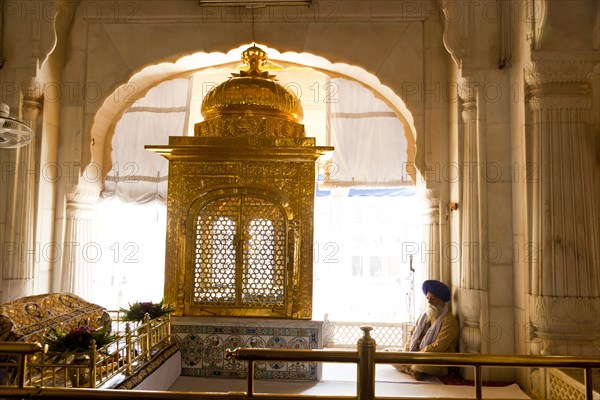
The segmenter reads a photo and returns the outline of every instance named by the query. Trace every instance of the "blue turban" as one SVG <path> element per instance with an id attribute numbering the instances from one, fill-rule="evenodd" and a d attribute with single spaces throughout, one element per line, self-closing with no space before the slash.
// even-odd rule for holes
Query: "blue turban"
<path id="1" fill-rule="evenodd" d="M 444 302 L 448 302 L 450 300 L 451 296 L 450 290 L 448 286 L 441 282 L 436 280 L 426 280 L 422 286 L 422 290 L 425 295 L 429 292 L 433 295 L 438 298 Z"/>

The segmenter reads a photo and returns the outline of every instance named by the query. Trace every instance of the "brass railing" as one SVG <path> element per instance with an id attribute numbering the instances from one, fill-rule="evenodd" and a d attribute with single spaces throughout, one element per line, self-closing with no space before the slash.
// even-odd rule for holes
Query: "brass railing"
<path id="1" fill-rule="evenodd" d="M 0 348 L 0 355 L 5 355 L 6 361 L 0 362 L 0 368 L 4 368 L 9 385 L 20 387 L 30 386 L 41 387 L 67 387 L 70 381 L 72 386 L 95 388 L 99 387 L 118 375 L 129 376 L 133 374 L 135 368 L 151 360 L 152 354 L 167 345 L 171 339 L 170 315 L 160 320 L 151 320 L 147 313 L 144 320 L 138 325 L 131 328 L 130 324 L 126 323 L 124 332 L 118 332 L 116 339 L 102 348 L 98 348 L 93 344 L 91 349 L 85 353 L 86 358 L 81 364 L 75 364 L 65 359 L 58 361 L 49 358 L 40 344 L 34 343 L 2 342 Z M 11 359 L 6 357 L 11 354 L 18 356 Z"/>
<path id="2" fill-rule="evenodd" d="M 0 348 L 0 369 L 4 369 L 6 376 L 9 370 L 15 371 L 15 376 L 14 381 L 16 385 L 21 388 L 25 386 L 26 380 L 26 376 L 27 356 L 28 356 L 41 352 L 42 346 L 38 343 L 2 342 Z M 15 355 L 16 359 L 11 362 L 7 360 L 5 362 L 3 355 Z M 0 381 L 0 386 L 3 384 Z"/>
<path id="3" fill-rule="evenodd" d="M 474 367 L 475 394 L 477 400 L 482 399 L 482 367 L 539 367 L 562 368 L 577 368 L 585 370 L 585 400 L 593 400 L 592 370 L 600 367 L 600 357 L 544 356 L 520 355 L 490 355 L 455 353 L 384 352 L 376 352 L 376 343 L 370 336 L 371 326 L 362 326 L 364 336 L 358 341 L 357 352 L 320 350 L 289 350 L 245 349 L 239 348 L 228 352 L 228 357 L 248 361 L 247 394 L 252 397 L 254 390 L 253 363 L 257 361 L 281 361 L 354 363 L 358 365 L 357 372 L 357 400 L 375 399 L 375 364 L 415 364 Z"/>
<path id="4" fill-rule="evenodd" d="M 26 387 L 24 380 L 20 380 L 19 387 L 0 387 L 0 398 L 73 399 L 133 399 L 137 400 L 148 399 L 166 400 L 217 399 L 246 399 L 250 398 L 258 400 L 291 399 L 345 399 L 370 400 L 375 399 L 375 367 L 376 363 L 387 364 L 415 364 L 461 366 L 474 367 L 475 376 L 475 399 L 482 399 L 482 367 L 536 367 L 559 368 L 577 368 L 585 370 L 585 399 L 593 400 L 592 379 L 592 369 L 600 368 L 600 358 L 596 357 L 508 355 L 491 355 L 447 353 L 376 352 L 376 344 L 369 334 L 371 327 L 363 326 L 364 335 L 357 343 L 357 351 L 249 349 L 228 350 L 228 357 L 248 361 L 247 387 L 245 392 L 229 392 L 225 393 L 205 392 L 175 392 L 93 389 L 43 388 Z M 353 363 L 357 364 L 357 396 L 333 396 L 266 394 L 257 394 L 254 390 L 254 372 L 253 363 L 260 361 L 285 361 Z M 14 352 L 25 354 L 29 351 L 35 351 L 25 347 Z M 25 365 L 27 357 L 19 357 L 20 361 Z M 399 399 L 403 397 L 386 397 L 386 399 Z M 24 366 L 18 369 L 24 371 Z"/>

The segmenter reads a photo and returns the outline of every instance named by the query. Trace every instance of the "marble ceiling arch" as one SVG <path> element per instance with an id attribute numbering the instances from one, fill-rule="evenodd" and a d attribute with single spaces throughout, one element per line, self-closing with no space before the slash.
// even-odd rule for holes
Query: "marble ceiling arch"
<path id="1" fill-rule="evenodd" d="M 206 69 L 241 65 L 240 53 L 251 44 L 246 44 L 225 53 L 215 52 L 208 53 L 200 52 L 182 57 L 174 62 L 161 63 L 148 66 L 133 74 L 128 81 L 120 85 L 106 97 L 94 116 L 90 132 L 91 141 L 90 158 L 87 167 L 93 166 L 95 171 L 101 168 L 103 176 L 111 169 L 111 141 L 115 125 L 131 104 L 146 94 L 148 90 L 164 81 L 187 76 Z M 333 63 L 322 57 L 307 53 L 286 52 L 282 53 L 263 44 L 256 44 L 268 53 L 269 59 L 285 67 L 294 66 L 309 67 L 334 77 L 341 77 L 359 82 L 387 104 L 396 114 L 404 126 L 408 151 L 407 158 L 408 162 L 414 162 L 416 150 L 416 132 L 413 117 L 403 100 L 390 88 L 382 84 L 377 77 L 360 67 L 343 63 Z M 407 171 L 415 183 L 414 168 L 413 171 Z"/>

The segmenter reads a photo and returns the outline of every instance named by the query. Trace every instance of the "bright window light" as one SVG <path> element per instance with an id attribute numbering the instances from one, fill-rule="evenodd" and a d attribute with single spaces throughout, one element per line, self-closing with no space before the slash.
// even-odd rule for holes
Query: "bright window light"
<path id="1" fill-rule="evenodd" d="M 164 284 L 166 225 L 166 206 L 158 202 L 136 205 L 125 203 L 116 198 L 98 202 L 95 226 L 96 241 L 101 255 L 92 267 L 92 301 L 109 309 L 115 310 L 137 301 L 159 301 L 163 298 Z"/>
<path id="2" fill-rule="evenodd" d="M 354 196 L 355 189 L 339 189 L 316 197 L 315 206 L 313 261 L 314 271 L 313 319 L 323 319 L 326 314 L 329 321 L 363 322 L 400 322 L 411 321 L 414 317 L 414 299 L 415 275 L 410 271 L 411 261 L 410 256 L 422 241 L 422 223 L 418 197 L 405 190 L 389 188 L 388 195 Z"/>
<path id="3" fill-rule="evenodd" d="M 389 162 L 372 163 L 369 158 L 359 158 L 365 147 L 347 146 L 344 155 L 340 150 L 344 144 L 354 145 L 359 142 L 340 134 L 336 138 L 337 158 L 321 160 L 320 174 L 327 172 L 329 184 L 338 178 L 351 177 L 327 186 L 320 175 L 315 205 L 313 261 L 313 319 L 320 320 L 327 314 L 329 321 L 368 322 L 402 322 L 414 320 L 414 289 L 424 277 L 421 256 L 415 255 L 416 274 L 411 270 L 412 262 L 409 256 L 417 249 L 423 249 L 421 200 L 412 186 L 404 186 L 409 180 L 389 176 Z M 158 203 L 139 205 L 125 204 L 116 198 L 99 203 L 96 223 L 98 242 L 103 250 L 101 260 L 93 266 L 93 301 L 113 309 L 134 301 L 158 301 L 163 297 L 166 235 L 166 206 Z M 280 83 L 295 90 L 303 102 L 306 135 L 315 137 L 318 145 L 330 145 L 334 128 L 343 134 L 363 134 L 366 130 L 350 131 L 360 122 L 380 133 L 384 124 L 395 122 L 397 126 L 384 128 L 396 135 L 388 139 L 373 135 L 362 142 L 369 145 L 376 139 L 385 144 L 372 151 L 380 162 L 383 158 L 380 149 L 384 149 L 393 160 L 403 162 L 408 145 L 394 150 L 392 138 L 407 142 L 403 128 L 412 126 L 412 119 L 398 125 L 392 110 L 379 107 L 380 101 L 362 85 L 344 82 L 340 78 L 332 79 L 318 71 L 305 67 L 301 66 L 275 71 Z M 212 69 L 195 73 L 190 104 L 190 135 L 194 124 L 200 121 L 201 101 L 208 90 L 226 78 L 232 68 Z M 272 285 L 277 270 L 265 274 L 259 286 L 255 277 L 247 277 L 246 284 L 254 288 Z M 253 263 L 271 265 L 273 254 L 258 255 L 249 254 Z M 223 257 L 221 272 L 226 271 L 227 259 L 232 255 L 215 247 L 211 258 Z M 269 225 L 251 227 L 251 235 L 273 236 Z M 206 53 L 180 60 L 198 66 L 208 62 Z M 230 235 L 234 225 L 221 224 L 215 235 Z M 240 55 L 235 49 L 235 57 L 215 53 L 212 57 L 223 57 L 223 63 L 230 63 Z M 374 114 L 384 116 L 368 119 L 361 117 L 366 106 Z M 366 185 L 382 184 L 385 188 L 358 186 L 354 178 Z M 382 86 L 366 79 L 367 86 L 376 87 Z M 255 269 L 251 263 L 248 273 L 253 276 Z M 403 104 L 394 104 L 395 109 L 404 110 Z M 341 165 L 350 167 L 345 170 L 337 170 Z M 364 168 L 357 168 L 359 162 L 364 163 Z"/>

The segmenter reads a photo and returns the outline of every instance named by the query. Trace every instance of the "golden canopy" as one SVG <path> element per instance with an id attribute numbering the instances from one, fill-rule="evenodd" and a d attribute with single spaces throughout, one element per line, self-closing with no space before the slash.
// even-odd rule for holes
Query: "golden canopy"
<path id="1" fill-rule="evenodd" d="M 168 217 L 165 283 L 165 301 L 176 306 L 176 316 L 261 317 L 307 319 L 312 317 L 313 216 L 316 168 L 315 163 L 319 156 L 334 149 L 315 145 L 315 137 L 307 137 L 302 123 L 303 113 L 300 99 L 291 91 L 276 81 L 263 67 L 266 61 L 266 52 L 252 45 L 241 56 L 248 67 L 225 82 L 215 87 L 205 96 L 201 110 L 204 120 L 194 125 L 194 136 L 170 136 L 168 145 L 145 146 L 169 159 Z"/>

